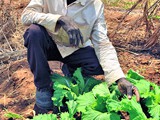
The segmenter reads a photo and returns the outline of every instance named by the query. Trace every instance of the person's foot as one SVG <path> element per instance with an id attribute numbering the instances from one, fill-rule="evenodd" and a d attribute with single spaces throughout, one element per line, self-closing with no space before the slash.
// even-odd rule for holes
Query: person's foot
<path id="1" fill-rule="evenodd" d="M 56 114 L 58 113 L 58 107 L 54 106 L 52 99 L 51 99 L 53 95 L 53 91 L 54 92 L 52 88 L 51 87 L 48 87 L 39 89 L 37 87 L 36 94 L 36 100 L 33 110 L 34 110 L 36 115 L 41 114 L 53 113 Z"/>

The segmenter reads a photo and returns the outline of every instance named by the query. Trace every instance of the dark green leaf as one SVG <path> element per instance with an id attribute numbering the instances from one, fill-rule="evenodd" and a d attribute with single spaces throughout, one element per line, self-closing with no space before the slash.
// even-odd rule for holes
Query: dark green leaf
<path id="1" fill-rule="evenodd" d="M 107 112 L 106 105 L 106 99 L 110 97 L 109 95 L 105 97 L 102 97 L 97 95 L 96 100 L 92 105 L 91 107 L 95 110 L 101 112 Z"/>
<path id="2" fill-rule="evenodd" d="M 123 99 L 121 102 L 121 110 L 128 112 L 130 116 L 130 120 L 147 120 L 147 118 L 145 114 L 143 112 L 140 104 L 138 103 L 137 102 L 135 97 L 131 97 L 133 98 L 130 100 L 127 98 Z"/>
<path id="3" fill-rule="evenodd" d="M 137 80 L 140 80 L 145 78 L 139 74 L 131 69 L 130 69 L 127 74 L 127 77 L 130 78 Z"/>
<path id="4" fill-rule="evenodd" d="M 83 78 L 85 79 L 85 83 L 84 90 L 82 91 L 86 92 L 90 92 L 94 86 L 100 84 L 102 82 L 99 80 L 94 79 L 96 78 L 88 77 Z"/>
<path id="5" fill-rule="evenodd" d="M 84 80 L 84 79 L 82 75 L 81 70 L 80 68 L 76 68 L 78 69 L 74 72 L 73 76 L 76 80 L 77 83 L 79 87 L 80 94 L 82 94 L 85 86 L 84 83 L 85 85 Z"/>

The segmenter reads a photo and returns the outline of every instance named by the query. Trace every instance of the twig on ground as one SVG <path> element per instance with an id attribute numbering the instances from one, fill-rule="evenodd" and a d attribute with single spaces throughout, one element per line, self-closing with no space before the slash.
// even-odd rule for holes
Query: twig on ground
<path id="1" fill-rule="evenodd" d="M 148 1 L 146 1 L 144 6 L 144 10 L 143 14 L 146 25 L 146 37 L 150 36 L 152 33 L 150 27 L 151 29 L 150 23 L 149 25 L 148 14 Z"/>
<path id="2" fill-rule="evenodd" d="M 9 70 L 11 63 L 11 61 L 8 65 L 7 76 L 8 74 L 8 81 L 10 81 L 10 68 Z"/>
<path id="3" fill-rule="evenodd" d="M 1 30 L 1 31 L 9 47 L 12 52 L 13 50 L 7 38 L 2 29 Z"/>
<path id="4" fill-rule="evenodd" d="M 148 49 L 152 47 L 156 44 L 158 39 L 160 35 L 160 24 L 157 29 L 156 29 L 152 35 L 148 40 L 144 46 L 143 50 L 144 49 Z"/>
<path id="5" fill-rule="evenodd" d="M 157 7 L 158 5 L 159 7 L 160 1 L 160 0 L 157 0 L 148 10 L 148 15 L 152 15 L 156 9 Z"/>
<path id="6" fill-rule="evenodd" d="M 6 104 L 6 94 L 4 92 L 4 98 L 3 96 L 4 101 L 3 105 L 5 108 Z"/>
<path id="7" fill-rule="evenodd" d="M 135 55 L 140 55 L 140 54 L 127 50 L 123 48 L 118 47 L 114 47 L 118 50 L 123 51 L 125 51 Z"/>
<path id="8" fill-rule="evenodd" d="M 116 28 L 112 34 L 111 37 L 115 37 L 114 36 L 120 28 L 122 25 L 122 23 L 124 20 L 130 13 L 134 8 L 136 8 L 137 5 L 141 2 L 143 1 L 141 0 L 139 0 L 128 10 L 127 11 L 124 15 L 123 13 L 121 20 Z"/>

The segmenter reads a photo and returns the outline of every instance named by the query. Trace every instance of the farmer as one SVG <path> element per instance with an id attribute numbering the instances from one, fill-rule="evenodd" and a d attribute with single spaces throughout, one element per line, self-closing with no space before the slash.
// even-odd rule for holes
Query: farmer
<path id="1" fill-rule="evenodd" d="M 73 72 L 78 68 L 81 67 L 83 75 L 97 75 L 104 74 L 106 82 L 110 85 L 115 82 L 117 83 L 122 94 L 127 94 L 128 98 L 131 98 L 133 94 L 136 94 L 137 100 L 139 100 L 139 94 L 137 88 L 127 81 L 118 61 L 116 52 L 109 39 L 107 36 L 107 31 L 104 14 L 104 7 L 103 3 L 99 0 L 31 0 L 27 7 L 24 10 L 21 17 L 22 23 L 29 26 L 24 35 L 24 44 L 28 51 L 27 57 L 29 62 L 30 68 L 34 75 L 34 81 L 36 88 L 36 100 L 34 108 L 36 114 L 42 113 L 48 113 L 48 111 L 53 111 L 54 114 L 56 111 L 51 99 L 53 91 L 51 86 L 52 84 L 50 77 L 51 72 L 48 63 L 48 61 L 54 60 L 64 62 L 62 69 L 63 73 L 67 76 L 72 76 Z"/>

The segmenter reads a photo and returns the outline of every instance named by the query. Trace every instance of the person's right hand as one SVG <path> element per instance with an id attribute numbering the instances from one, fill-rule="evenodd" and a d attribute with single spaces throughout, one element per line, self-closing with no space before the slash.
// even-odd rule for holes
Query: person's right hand
<path id="1" fill-rule="evenodd" d="M 65 16 L 62 16 L 58 19 L 57 24 L 59 25 L 65 30 L 69 37 L 69 41 L 71 46 L 78 47 L 81 40 L 81 44 L 83 44 L 84 40 L 83 42 L 83 37 L 80 31 L 74 22 L 74 21 L 69 18 Z"/>
<path id="2" fill-rule="evenodd" d="M 137 87 L 132 84 L 127 80 L 125 79 L 127 78 L 121 78 L 115 82 L 119 83 L 118 84 L 118 87 L 119 89 L 122 94 L 126 94 L 130 100 L 134 93 L 135 95 L 138 103 L 140 100 L 140 95 L 138 90 Z"/>

